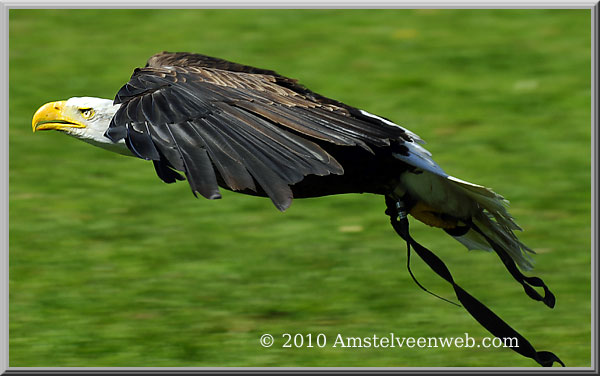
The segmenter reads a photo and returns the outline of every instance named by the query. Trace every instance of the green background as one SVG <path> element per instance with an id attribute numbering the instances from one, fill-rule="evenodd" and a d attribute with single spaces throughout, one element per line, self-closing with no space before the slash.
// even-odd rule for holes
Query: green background
<path id="1" fill-rule="evenodd" d="M 525 231 L 519 237 L 538 252 L 535 270 L 526 274 L 543 277 L 558 298 L 554 311 L 528 298 L 492 253 L 469 251 L 441 231 L 413 221 L 413 237 L 445 259 L 457 282 L 497 313 L 541 350 L 553 351 L 569 366 L 590 366 L 590 66 L 590 10 L 426 10 L 10 10 L 10 366 L 395 366 L 537 366 L 509 349 L 460 348 L 344 349 L 330 347 L 336 335 L 361 336 L 464 337 L 464 332 L 479 340 L 490 335 L 463 310 L 424 293 L 413 282 L 405 269 L 405 247 L 388 224 L 382 196 L 350 195 L 296 201 L 286 213 L 280 214 L 268 200 L 223 191 L 223 200 L 194 199 L 186 183 L 166 185 L 155 176 L 151 163 L 106 152 L 55 132 L 31 133 L 31 116 L 42 103 L 77 96 L 112 97 L 150 55 L 163 50 L 198 52 L 264 68 L 298 79 L 312 90 L 391 119 L 421 135 L 437 162 L 451 175 L 492 187 L 511 201 L 511 211 Z M 325 348 L 282 348 L 281 333 L 326 334 L 330 340 Z M 454 300 L 452 289 L 415 257 L 412 268 L 420 282 L 436 293 Z M 277 341 L 271 349 L 258 345 L 261 334 L 272 333 Z"/>

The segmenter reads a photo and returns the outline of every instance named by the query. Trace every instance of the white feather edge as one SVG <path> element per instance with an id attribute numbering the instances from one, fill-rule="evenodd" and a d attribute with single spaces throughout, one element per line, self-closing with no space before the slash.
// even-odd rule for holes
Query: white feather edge
<path id="1" fill-rule="evenodd" d="M 422 144 L 426 143 L 418 136 L 418 135 L 411 131 L 382 117 L 375 115 L 363 110 L 359 110 L 363 115 L 377 119 L 389 125 L 401 128 L 404 131 L 416 142 Z"/>

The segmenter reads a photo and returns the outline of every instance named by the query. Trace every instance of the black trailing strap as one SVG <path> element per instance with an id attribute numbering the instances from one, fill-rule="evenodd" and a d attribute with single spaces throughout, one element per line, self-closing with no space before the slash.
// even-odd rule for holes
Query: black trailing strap
<path id="1" fill-rule="evenodd" d="M 415 241 L 409 234 L 408 218 L 402 215 L 399 221 L 397 208 L 395 206 L 397 201 L 391 198 L 386 196 L 386 213 L 390 218 L 391 223 L 394 229 L 407 243 L 409 247 L 412 246 L 415 251 L 430 268 L 453 286 L 456 295 L 458 299 L 469 313 L 485 328 L 496 337 L 501 338 L 517 338 L 518 342 L 518 347 L 511 347 L 512 350 L 526 357 L 533 359 L 539 364 L 545 367 L 551 367 L 556 361 L 564 367 L 564 364 L 554 353 L 546 351 L 536 351 L 534 347 L 524 337 L 511 327 L 498 316 L 483 304 L 455 283 L 449 270 L 442 260 L 432 252 Z"/>
<path id="2" fill-rule="evenodd" d="M 411 269 L 411 247 L 409 242 L 407 242 L 407 269 L 411 277 L 417 286 L 421 288 L 424 291 L 440 299 L 456 306 L 460 307 L 460 305 L 453 302 L 430 291 L 421 284 L 416 278 Z M 401 201 L 396 201 L 395 205 L 396 207 L 396 212 L 400 220 L 399 222 L 400 230 L 403 234 L 408 234 L 408 225 L 407 214 L 407 210 L 404 205 Z"/>
<path id="3" fill-rule="evenodd" d="M 514 261 L 506 251 L 491 239 L 480 229 L 475 225 L 471 223 L 471 227 L 485 238 L 487 242 L 491 245 L 502 261 L 507 269 L 516 281 L 517 281 L 522 285 L 527 295 L 533 299 L 539 301 L 543 301 L 545 305 L 551 308 L 555 307 L 556 300 L 554 295 L 548 288 L 541 278 L 535 277 L 528 277 L 522 274 L 516 265 Z M 544 288 L 544 297 L 543 297 L 531 286 L 540 287 Z"/>

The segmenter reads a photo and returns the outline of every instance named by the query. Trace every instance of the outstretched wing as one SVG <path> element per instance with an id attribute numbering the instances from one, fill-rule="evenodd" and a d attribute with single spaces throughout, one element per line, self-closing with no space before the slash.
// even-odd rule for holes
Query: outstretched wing
<path id="1" fill-rule="evenodd" d="M 212 199 L 220 197 L 218 184 L 235 191 L 252 191 L 266 194 L 280 210 L 285 210 L 293 199 L 290 187 L 308 175 L 344 174 L 344 168 L 318 144 L 323 142 L 366 149 L 387 146 L 392 141 L 413 143 L 414 136 L 402 128 L 349 106 L 314 93 L 293 81 L 274 72 L 250 67 L 200 55 L 162 53 L 152 57 L 145 68 L 135 70 L 129 82 L 120 89 L 114 102 L 122 105 L 112 120 L 106 135 L 115 142 L 124 138 L 129 149 L 138 157 L 153 161 L 159 177 L 167 182 L 183 179 L 174 169 L 184 173 L 194 193 Z"/>

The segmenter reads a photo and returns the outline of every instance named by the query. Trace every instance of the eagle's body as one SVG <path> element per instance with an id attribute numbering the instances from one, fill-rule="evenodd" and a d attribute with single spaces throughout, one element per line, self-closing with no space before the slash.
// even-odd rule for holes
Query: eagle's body
<path id="1" fill-rule="evenodd" d="M 507 266 L 514 261 L 523 269 L 530 268 L 529 249 L 517 239 L 513 231 L 520 229 L 507 211 L 503 197 L 482 186 L 469 183 L 448 175 L 421 145 L 423 141 L 414 133 L 388 120 L 313 92 L 291 79 L 270 71 L 197 54 L 163 52 L 151 57 L 144 68 L 136 69 L 131 78 L 118 92 L 114 100 L 84 97 L 46 104 L 37 111 L 32 122 L 33 130 L 55 129 L 102 148 L 152 161 L 158 176 L 167 183 L 187 179 L 192 191 L 210 199 L 220 198 L 219 187 L 247 194 L 269 197 L 276 207 L 283 211 L 291 205 L 292 199 L 348 193 L 373 193 L 401 203 L 412 216 L 429 225 L 442 228 L 470 249 L 496 250 Z"/>
<path id="2" fill-rule="evenodd" d="M 503 245 L 521 267 L 530 268 L 529 249 L 520 243 L 512 231 L 519 228 L 506 210 L 504 199 L 487 188 L 458 180 L 446 174 L 421 145 L 423 141 L 414 133 L 388 120 L 313 92 L 291 79 L 270 71 L 197 54 L 163 52 L 151 57 L 144 68 L 136 69 L 129 82 L 120 89 L 114 100 L 85 97 L 49 103 L 38 110 L 33 121 L 34 130 L 52 129 L 59 130 L 92 144 L 112 151 L 153 161 L 158 176 L 168 184 L 186 178 L 194 192 L 210 199 L 220 198 L 219 187 L 247 194 L 269 197 L 278 209 L 287 210 L 293 199 L 347 193 L 373 193 L 404 199 L 414 217 L 432 226 L 450 229 L 464 222 L 476 222 L 494 239 Z M 492 250 L 484 239 L 473 231 L 455 238 L 470 248 Z"/>

